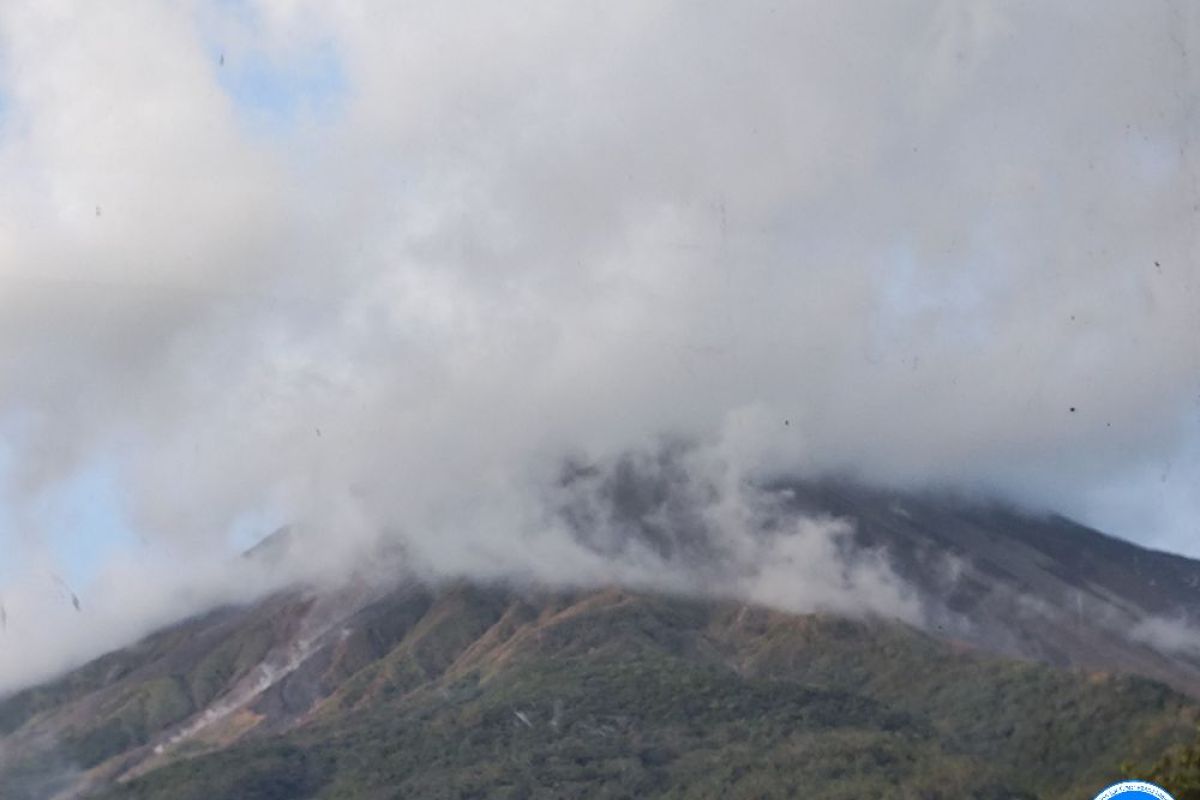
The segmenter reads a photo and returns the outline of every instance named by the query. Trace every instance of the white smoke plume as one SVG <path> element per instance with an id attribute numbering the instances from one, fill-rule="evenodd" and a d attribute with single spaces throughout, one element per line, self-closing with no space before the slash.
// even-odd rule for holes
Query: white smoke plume
<path id="1" fill-rule="evenodd" d="M 0 5 L 0 585 L 8 621 L 0 642 L 0 692 L 206 602 L 234 598 L 249 582 L 223 572 L 247 520 L 287 520 L 308 531 L 302 572 L 335 574 L 382 536 L 431 574 L 655 582 L 661 555 L 585 548 L 561 517 L 563 464 L 606 465 L 678 438 L 724 465 L 692 484 L 720 489 L 703 513 L 719 517 L 760 474 L 841 472 L 900 486 L 950 485 L 1062 510 L 1132 539 L 1194 553 L 1200 468 L 1200 205 L 1197 8 L 1185 3 L 685 3 L 663 0 L 595 4 L 274 0 L 103 3 L 15 0 Z M 817 568 L 837 551 L 837 521 L 768 542 L 742 536 L 734 513 L 714 525 L 742 593 L 792 607 L 875 608 L 866 584 L 890 602 L 904 594 L 871 559 L 829 572 Z M 134 543 L 98 555 L 80 603 L 32 623 L 29 583 L 81 551 L 52 507 L 66 484 L 101 469 Z"/>

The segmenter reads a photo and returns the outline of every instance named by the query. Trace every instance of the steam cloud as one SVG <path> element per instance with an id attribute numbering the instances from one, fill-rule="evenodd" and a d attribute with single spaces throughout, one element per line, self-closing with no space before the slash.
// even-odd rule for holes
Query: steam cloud
<path id="1" fill-rule="evenodd" d="M 713 531 L 729 591 L 787 607 L 908 608 L 884 563 L 841 560 L 837 520 L 805 520 L 786 536 L 745 537 L 771 516 L 752 486 L 760 475 L 841 472 L 897 486 L 953 485 L 1056 508 L 1136 540 L 1194 552 L 1200 470 L 1200 172 L 1197 167 L 1200 11 L 1189 4 L 811 3 L 325 3 L 306 0 L 109 4 L 14 1 L 0 7 L 0 466 L 8 627 L 0 646 L 0 692 L 252 583 L 228 564 L 230 531 L 268 517 L 311 530 L 295 568 L 308 577 L 337 573 L 384 538 L 427 574 L 688 585 L 697 575 L 677 550 L 636 552 L 620 544 L 620 521 L 584 513 L 602 487 L 587 477 L 563 484 L 565 463 L 610 470 L 667 440 L 688 442 L 684 484 L 705 496 L 692 512 Z M 29 622 L 44 572 L 58 568 L 47 507 L 70 480 L 97 469 L 110 475 L 130 529 L 146 543 L 96 566 L 82 616 L 68 607 Z"/>

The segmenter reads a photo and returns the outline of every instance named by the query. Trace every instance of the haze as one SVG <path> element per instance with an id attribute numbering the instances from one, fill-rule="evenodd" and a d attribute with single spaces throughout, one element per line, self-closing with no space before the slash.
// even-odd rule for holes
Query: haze
<path id="1" fill-rule="evenodd" d="M 710 511 L 744 521 L 747 487 L 760 475 L 846 473 L 872 483 L 976 492 L 1062 513 L 1147 545 L 1200 556 L 1200 212 L 1199 10 L 1187 3 L 739 3 L 625 2 L 409 3 L 284 0 L 111 4 L 11 0 L 0 6 L 0 591 L 8 607 L 7 642 L 0 635 L 0 689 L 53 671 L 202 605 L 268 587 L 221 565 L 283 521 L 310 531 L 302 569 L 310 576 L 342 571 L 383 536 L 433 575 L 520 575 L 549 580 L 653 582 L 653 563 L 606 564 L 573 543 L 546 509 L 565 463 L 602 464 L 687 441 L 698 481 L 725 488 Z M 897 601 L 885 571 L 821 596 Z M 84 615 L 61 601 L 65 583 L 84 600 Z M 812 543 L 801 563 L 820 564 L 828 540 Z"/>

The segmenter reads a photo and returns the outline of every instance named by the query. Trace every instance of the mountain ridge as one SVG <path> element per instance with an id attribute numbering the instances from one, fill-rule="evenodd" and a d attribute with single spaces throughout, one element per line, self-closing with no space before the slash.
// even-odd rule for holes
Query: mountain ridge
<path id="1" fill-rule="evenodd" d="M 890 566 L 922 600 L 923 628 L 877 615 L 855 619 L 828 612 L 796 614 L 750 602 L 616 586 L 592 589 L 462 581 L 351 582 L 336 591 L 295 588 L 242 607 L 219 608 L 177 624 L 59 678 L 0 700 L 0 794 L 22 800 L 100 796 L 115 798 L 259 797 L 662 796 L 788 796 L 788 787 L 820 785 L 812 797 L 887 796 L 944 797 L 1081 797 L 1128 759 L 1146 761 L 1189 737 L 1200 717 L 1195 659 L 1142 640 L 1119 625 L 1130 618 L 1192 614 L 1197 602 L 1191 581 L 1200 563 L 1131 546 L 1061 518 L 833 484 L 774 487 L 785 515 L 824 515 L 852 522 L 843 545 L 856 553 L 885 553 Z M 665 550 L 688 531 L 662 526 L 671 488 L 624 501 L 624 536 L 652 523 Z M 290 533 L 267 548 L 273 557 L 296 541 Z M 706 752 L 725 767 L 712 771 L 693 752 Z M 1060 607 L 1073 591 L 1085 599 L 1073 609 Z M 372 752 L 370 770 L 354 759 Z M 1132 553 L 1143 563 L 1122 571 Z M 811 754 L 795 764 L 790 752 Z"/>

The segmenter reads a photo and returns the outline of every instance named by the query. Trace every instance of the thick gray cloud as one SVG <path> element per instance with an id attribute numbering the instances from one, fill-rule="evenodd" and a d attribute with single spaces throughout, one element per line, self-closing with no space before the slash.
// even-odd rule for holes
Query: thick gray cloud
<path id="1" fill-rule="evenodd" d="M 587 3 L 393 3 L 262 0 L 229 4 L 7 2 L 0 11 L 0 415 L 6 449 L 5 502 L 21 530 L 5 541 L 34 562 L 47 557 L 35 507 L 55 484 L 100 462 L 112 469 L 136 534 L 183 561 L 224 548 L 230 527 L 264 510 L 323 532 L 313 560 L 353 551 L 387 530 L 436 573 L 514 570 L 600 579 L 610 577 L 545 519 L 545 493 L 566 458 L 604 462 L 668 436 L 694 439 L 735 485 L 766 471 L 842 471 L 901 485 L 952 484 L 1056 508 L 1140 541 L 1196 554 L 1200 465 L 1200 225 L 1198 11 L 1187 3 Z M 301 74 L 316 52 L 333 61 L 336 95 L 269 117 L 287 81 L 247 92 L 245 64 Z"/>

